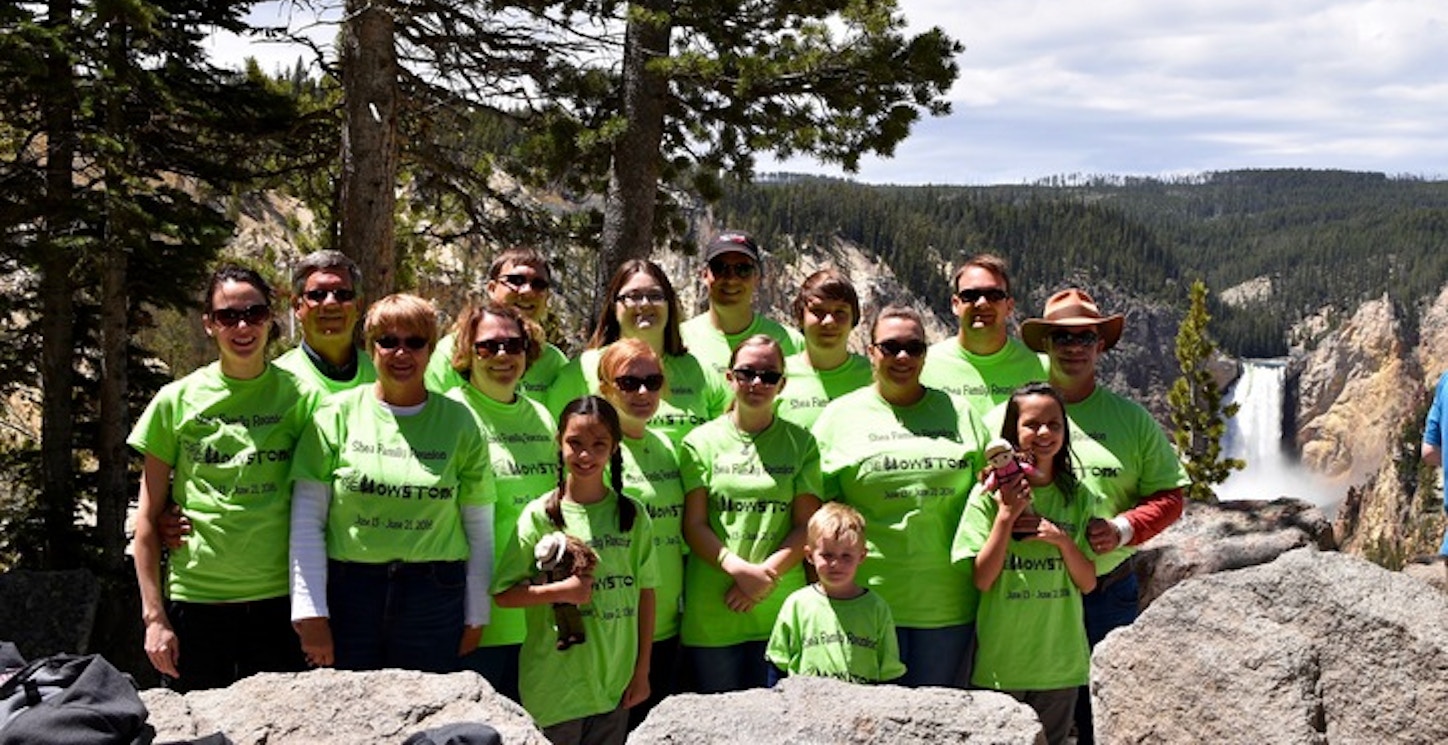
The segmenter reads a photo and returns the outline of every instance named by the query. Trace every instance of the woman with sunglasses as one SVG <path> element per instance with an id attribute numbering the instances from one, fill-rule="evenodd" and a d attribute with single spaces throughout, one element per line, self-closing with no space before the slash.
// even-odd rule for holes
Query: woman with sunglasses
<path id="1" fill-rule="evenodd" d="M 809 431 L 775 415 L 775 400 L 784 383 L 784 355 L 777 340 L 761 334 L 745 339 L 732 355 L 728 377 L 736 398 L 730 412 L 688 434 L 682 446 L 680 463 L 685 489 L 684 534 L 693 556 L 686 566 L 682 639 L 701 693 L 717 693 L 768 685 L 771 668 L 764 652 L 780 607 L 791 592 L 805 585 L 802 553 L 808 520 L 820 506 L 820 453 Z"/>
<path id="2" fill-rule="evenodd" d="M 513 532 L 524 505 L 556 485 L 556 449 L 554 421 L 544 405 L 522 394 L 521 383 L 528 369 L 538 360 L 544 343 L 542 329 L 517 308 L 491 302 L 466 308 L 456 324 L 457 338 L 471 341 L 455 347 L 451 370 L 468 383 L 458 390 L 480 421 L 488 445 L 496 493 L 494 517 L 494 558 L 498 559 L 508 536 Z M 498 692 L 517 702 L 519 655 L 526 631 L 523 609 L 503 608 L 494 603 L 479 646 L 464 658 L 462 665 L 484 676 Z"/>
<path id="3" fill-rule="evenodd" d="M 791 384 L 779 396 L 778 414 L 806 428 L 810 428 L 828 403 L 844 394 L 869 385 L 872 379 L 871 364 L 864 356 L 850 352 L 848 346 L 849 338 L 859 319 L 859 299 L 854 287 L 844 275 L 832 268 L 824 268 L 810 275 L 802 284 L 793 304 L 795 320 L 803 331 L 806 346 L 803 351 L 787 358 L 785 369 Z"/>
<path id="4" fill-rule="evenodd" d="M 168 687 L 182 691 L 224 687 L 255 672 L 304 670 L 302 652 L 290 628 L 287 595 L 288 468 L 292 452 L 317 400 L 312 387 L 266 362 L 266 345 L 274 335 L 271 286 L 253 270 L 227 264 L 212 274 L 204 295 L 203 327 L 218 346 L 219 360 L 161 388 L 138 421 L 127 443 L 145 455 L 134 543 L 135 564 L 142 603 L 146 654 Z M 162 576 L 159 522 L 170 501 L 192 527 L 172 550 Z"/>
<path id="5" fill-rule="evenodd" d="M 547 318 L 549 302 L 553 286 L 550 267 L 546 258 L 534 248 L 514 247 L 497 254 L 489 268 L 488 280 L 485 284 L 486 300 L 496 304 L 515 308 L 541 328 Z M 567 362 L 567 356 L 556 346 L 539 337 L 537 347 L 531 354 L 534 358 L 518 387 L 522 395 L 544 402 L 546 391 L 558 372 Z M 459 374 L 454 367 L 458 346 L 459 326 L 455 325 L 452 331 L 439 340 L 428 364 L 425 379 L 429 390 L 443 392 L 464 386 L 468 381 L 465 374 Z M 472 353 L 463 343 L 463 356 Z"/>
<path id="6" fill-rule="evenodd" d="M 377 383 L 326 398 L 298 443 L 292 473 L 294 481 L 291 528 L 292 616 L 310 664 L 363 671 L 391 667 L 446 673 L 457 669 L 459 656 L 474 650 L 489 613 L 488 586 L 493 555 L 493 489 L 488 447 L 475 414 L 459 400 L 427 392 L 422 375 L 437 334 L 436 311 L 429 302 L 411 295 L 397 294 L 378 300 L 365 314 L 364 335 L 378 375 Z"/>
<path id="7" fill-rule="evenodd" d="M 599 393 L 598 362 L 604 348 L 620 339 L 638 339 L 646 343 L 662 362 L 667 383 L 662 390 L 659 409 L 650 419 L 649 427 L 664 434 L 676 444 L 692 429 L 720 415 L 728 405 L 729 393 L 722 380 L 687 350 L 680 335 L 680 316 L 678 298 L 668 277 L 657 264 L 646 260 L 631 260 L 623 264 L 610 281 L 605 296 L 609 301 L 605 304 L 585 351 L 561 370 L 548 392 L 549 409 L 556 414 L 572 400 L 583 395 Z"/>
<path id="8" fill-rule="evenodd" d="M 648 511 L 653 525 L 654 553 L 658 582 L 655 588 L 655 619 L 650 672 L 650 698 L 630 710 L 630 727 L 636 727 L 659 700 L 677 691 L 678 640 L 684 567 L 684 543 L 682 532 L 684 494 L 676 447 L 664 434 L 647 428 L 660 404 L 660 392 L 665 381 L 664 368 L 656 353 L 641 339 L 621 339 L 602 350 L 598 370 L 601 394 L 618 412 L 622 431 L 623 491 Z"/>
<path id="9" fill-rule="evenodd" d="M 978 596 L 967 568 L 953 568 L 949 554 L 967 497 L 984 463 L 982 453 L 988 438 L 978 416 L 963 401 L 919 382 L 927 346 L 921 314 L 903 305 L 883 308 L 873 327 L 869 355 L 874 371 L 874 385 L 842 396 L 827 406 L 812 429 L 819 441 L 826 499 L 838 500 L 858 510 L 872 527 L 867 541 L 869 558 L 860 569 L 861 584 L 879 593 L 891 606 L 906 674 L 898 683 L 910 686 L 963 686 Z"/>

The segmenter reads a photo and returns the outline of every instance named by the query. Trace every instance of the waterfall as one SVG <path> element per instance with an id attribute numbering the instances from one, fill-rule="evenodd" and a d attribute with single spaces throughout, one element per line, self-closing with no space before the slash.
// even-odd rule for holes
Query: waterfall
<path id="1" fill-rule="evenodd" d="M 1239 404 L 1239 412 L 1229 421 L 1223 445 L 1225 455 L 1244 460 L 1248 466 L 1243 470 L 1234 473 L 1215 491 L 1221 500 L 1259 499 L 1269 500 L 1284 496 L 1293 497 L 1319 505 L 1331 517 L 1325 491 L 1319 479 L 1291 460 L 1283 450 L 1283 394 L 1287 359 L 1250 359 L 1242 361 L 1242 374 L 1227 393 L 1226 402 Z"/>

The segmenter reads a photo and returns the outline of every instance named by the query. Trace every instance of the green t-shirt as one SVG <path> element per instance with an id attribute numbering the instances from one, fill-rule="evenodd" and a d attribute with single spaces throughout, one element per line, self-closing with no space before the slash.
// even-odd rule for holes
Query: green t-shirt
<path id="1" fill-rule="evenodd" d="M 1144 407 L 1100 385 L 1085 400 L 1067 406 L 1073 462 L 1078 479 L 1095 495 L 1095 517 L 1111 518 L 1133 507 L 1142 496 L 1187 486 L 1190 480 L 1173 446 L 1160 426 Z M 1135 553 L 1136 547 L 1124 546 L 1096 558 L 1097 575 L 1106 575 Z M 1004 419 L 1003 405 L 992 410 L 985 419 L 992 432 L 998 431 Z"/>
<path id="2" fill-rule="evenodd" d="M 551 416 L 542 404 L 525 396 L 517 396 L 512 403 L 498 402 L 488 397 L 469 384 L 457 389 L 480 420 L 483 436 L 488 445 L 496 494 L 494 517 L 494 555 L 499 562 L 508 537 L 515 532 L 518 518 L 526 504 L 557 487 L 558 451 L 554 438 L 555 428 Z M 502 608 L 493 602 L 490 620 L 479 646 L 488 647 L 522 644 L 525 634 L 524 611 L 519 608 Z"/>
<path id="3" fill-rule="evenodd" d="M 325 395 L 336 393 L 377 381 L 374 363 L 369 356 L 359 352 L 357 356 L 357 368 L 353 377 L 348 380 L 333 380 L 320 372 L 300 345 L 279 356 L 273 362 L 277 367 L 290 372 L 299 379 L 318 388 Z"/>
<path id="4" fill-rule="evenodd" d="M 787 358 L 785 363 L 786 383 L 784 389 L 778 394 L 776 411 L 780 416 L 805 428 L 810 428 L 828 403 L 843 395 L 871 384 L 873 372 L 868 359 L 858 354 L 850 354 L 845 362 L 833 369 L 821 371 L 812 367 L 807 360 L 803 351 Z"/>
<path id="5" fill-rule="evenodd" d="M 976 628 L 978 643 L 971 684 L 997 690 L 1051 690 L 1087 684 L 1090 653 L 1084 626 L 1081 593 L 1072 580 L 1059 549 L 1041 540 L 1011 541 L 1003 570 L 991 588 L 981 593 Z M 1091 554 L 1085 528 L 1094 502 L 1087 488 L 1079 488 L 1069 504 L 1055 486 L 1032 487 L 1032 505 L 1035 512 L 1060 526 L 1089 558 Z M 952 549 L 953 561 L 972 564 L 991 531 L 1000 508 L 991 493 L 978 484 L 971 494 Z"/>
<path id="6" fill-rule="evenodd" d="M 641 590 L 657 587 L 652 530 L 646 510 L 639 508 L 632 530 L 626 534 L 619 530 L 618 497 L 611 492 L 605 500 L 586 506 L 565 500 L 561 504 L 566 533 L 584 540 L 599 555 L 591 602 L 580 606 L 586 641 L 561 652 L 556 649 L 557 635 L 552 606 L 546 603 L 525 608 L 527 633 L 520 655 L 520 691 L 523 706 L 541 728 L 617 709 L 632 674 L 639 648 L 637 615 Z M 494 575 L 493 593 L 500 593 L 536 575 L 533 549 L 541 537 L 556 530 L 544 509 L 546 495 L 525 506 Z"/>
<path id="7" fill-rule="evenodd" d="M 1092 492 L 1100 495 L 1095 515 L 1107 519 L 1135 506 L 1139 497 L 1187 486 L 1190 480 L 1177 453 L 1160 426 L 1144 407 L 1098 385 L 1091 395 L 1081 402 L 1066 406 L 1071 428 L 1071 442 L 1078 478 Z M 1136 547 L 1125 546 L 1096 558 L 1097 575 L 1107 574 L 1135 553 Z"/>
<path id="8" fill-rule="evenodd" d="M 567 361 L 566 355 L 555 345 L 547 343 L 538 359 L 529 366 L 519 383 L 518 391 L 537 401 L 543 401 L 549 386 Z M 456 343 L 456 333 L 449 333 L 438 341 L 426 367 L 424 378 L 428 389 L 432 391 L 443 392 L 466 385 L 468 381 L 451 367 Z"/>
<path id="9" fill-rule="evenodd" d="M 963 402 L 939 390 L 927 388 L 924 398 L 909 406 L 892 406 L 871 386 L 845 395 L 828 405 L 813 428 L 820 445 L 826 499 L 836 499 L 861 511 L 868 527 L 868 555 L 856 580 L 881 595 L 890 605 L 897 624 L 909 628 L 938 628 L 970 622 L 975 616 L 976 594 L 969 571 L 951 566 L 950 547 L 969 491 L 983 465 L 982 451 L 987 440 L 978 416 Z"/>
<path id="10" fill-rule="evenodd" d="M 249 601 L 284 596 L 288 593 L 288 547 L 291 495 L 289 472 L 294 449 L 320 394 L 313 387 L 270 365 L 256 378 L 241 381 L 222 375 L 219 363 L 213 363 L 163 387 L 140 416 L 127 444 L 172 466 L 170 496 L 193 526 L 180 547 L 170 552 L 166 584 L 169 598 L 201 603 Z"/>
<path id="11" fill-rule="evenodd" d="M 966 400 L 979 416 L 984 416 L 997 405 L 1007 400 L 1012 392 L 1024 383 L 1046 381 L 1048 371 L 1040 356 L 1015 337 L 1008 338 L 1004 347 L 991 355 L 979 355 L 969 352 L 961 346 L 957 337 L 951 337 L 934 344 L 929 348 L 920 379 L 923 385 L 939 389 Z"/>
<path id="12" fill-rule="evenodd" d="M 786 357 L 799 353 L 804 349 L 804 340 L 801 332 L 756 312 L 753 320 L 747 328 L 736 334 L 724 334 L 714 326 L 707 311 L 681 324 L 680 331 L 683 341 L 690 352 L 722 378 L 729 366 L 729 361 L 735 348 L 745 339 L 756 334 L 765 334 L 779 342 Z"/>
<path id="13" fill-rule="evenodd" d="M 766 659 L 790 675 L 829 677 L 860 683 L 887 682 L 903 676 L 907 669 L 899 657 L 898 641 L 889 605 L 878 594 L 867 591 L 853 599 L 832 599 L 816 584 L 795 591 L 786 600 L 777 618 L 766 652 Z"/>
<path id="14" fill-rule="evenodd" d="M 752 434 L 741 431 L 727 414 L 689 433 L 679 454 L 685 494 L 698 488 L 708 489 L 708 525 L 725 547 L 748 562 L 761 563 L 779 548 L 793 528 L 793 503 L 798 495 L 820 495 L 820 452 L 810 432 L 778 417 L 763 431 Z M 732 578 L 710 561 L 690 561 L 686 565 L 682 643 L 698 647 L 724 647 L 744 642 L 768 639 L 776 616 L 788 594 L 805 585 L 804 569 L 799 565 L 783 575 L 772 595 L 745 614 L 728 609 L 724 595 L 734 585 Z"/>
<path id="15" fill-rule="evenodd" d="M 292 473 L 293 480 L 330 484 L 332 491 L 326 529 L 327 552 L 330 559 L 360 563 L 413 562 L 465 560 L 470 552 L 461 519 L 461 507 L 492 504 L 495 493 L 488 449 L 475 414 L 459 400 L 435 393 L 428 396 L 420 412 L 409 416 L 396 416 L 379 401 L 372 386 L 342 392 L 325 400 L 298 442 Z"/>
<path id="16" fill-rule="evenodd" d="M 657 571 L 655 640 L 671 639 L 678 634 L 682 606 L 684 554 L 687 549 L 682 533 L 684 493 L 675 445 L 660 433 L 646 430 L 643 439 L 624 438 L 622 452 L 624 467 L 623 479 L 625 495 L 640 503 L 649 514 L 653 528 L 654 552 Z"/>
<path id="17" fill-rule="evenodd" d="M 662 391 L 659 408 L 647 425 L 650 430 L 661 432 L 677 446 L 688 432 L 722 414 L 728 406 L 731 395 L 723 379 L 710 371 L 694 355 L 687 353 L 682 355 L 663 355 L 661 360 L 667 386 Z M 547 400 L 551 412 L 556 418 L 569 403 L 580 396 L 599 393 L 598 365 L 603 349 L 586 350 L 562 369 L 551 385 Z"/>

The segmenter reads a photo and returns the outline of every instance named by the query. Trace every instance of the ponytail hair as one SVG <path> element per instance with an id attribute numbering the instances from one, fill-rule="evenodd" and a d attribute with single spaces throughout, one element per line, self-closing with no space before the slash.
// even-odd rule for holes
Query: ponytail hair
<path id="1" fill-rule="evenodd" d="M 575 399 L 565 406 L 559 416 L 557 435 L 559 448 L 558 487 L 546 498 L 545 511 L 554 526 L 561 529 L 565 526 L 561 508 L 561 499 L 566 481 L 566 470 L 562 453 L 562 437 L 569 421 L 577 416 L 590 417 L 602 422 L 609 431 L 613 441 L 613 447 L 610 459 L 610 485 L 618 497 L 620 530 L 625 533 L 632 531 L 638 509 L 634 502 L 623 494 L 623 467 L 622 446 L 623 434 L 619 417 L 615 408 L 605 399 L 596 395 L 587 395 Z"/>

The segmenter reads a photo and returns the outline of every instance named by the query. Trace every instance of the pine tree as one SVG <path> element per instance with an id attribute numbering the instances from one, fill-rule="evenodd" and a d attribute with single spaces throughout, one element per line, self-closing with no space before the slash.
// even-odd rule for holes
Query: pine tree
<path id="1" fill-rule="evenodd" d="M 1169 394 L 1174 440 L 1185 461 L 1185 467 L 1192 482 L 1188 488 L 1188 496 L 1196 501 L 1216 502 L 1213 485 L 1222 483 L 1234 471 L 1244 467 L 1245 463 L 1238 459 L 1222 457 L 1222 439 L 1225 433 L 1227 420 L 1237 412 L 1238 404 L 1222 405 L 1223 395 L 1208 366 L 1217 351 L 1217 346 L 1207 333 L 1211 317 L 1207 309 L 1207 286 L 1200 280 L 1195 280 L 1190 289 L 1190 306 L 1177 334 L 1176 355 L 1182 375 L 1172 385 Z"/>

